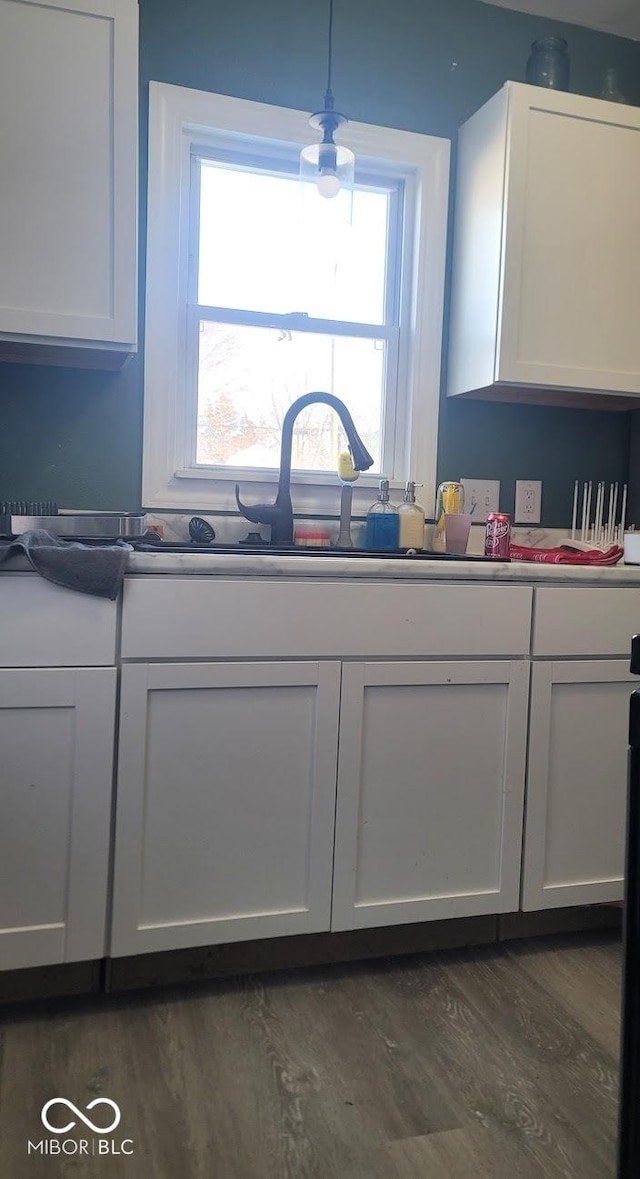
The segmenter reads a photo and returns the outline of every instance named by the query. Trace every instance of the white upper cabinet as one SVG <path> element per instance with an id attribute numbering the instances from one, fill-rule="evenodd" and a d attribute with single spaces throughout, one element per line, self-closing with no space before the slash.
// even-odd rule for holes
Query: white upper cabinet
<path id="1" fill-rule="evenodd" d="M 460 133 L 454 246 L 448 394 L 553 402 L 587 393 L 640 395 L 640 200 L 640 108 L 510 82 L 464 125 Z"/>
<path id="2" fill-rule="evenodd" d="M 137 330 L 137 216 L 138 0 L 0 0 L 0 137 L 3 153 L 0 174 L 0 358 L 118 367 L 124 355 L 135 350 Z"/>

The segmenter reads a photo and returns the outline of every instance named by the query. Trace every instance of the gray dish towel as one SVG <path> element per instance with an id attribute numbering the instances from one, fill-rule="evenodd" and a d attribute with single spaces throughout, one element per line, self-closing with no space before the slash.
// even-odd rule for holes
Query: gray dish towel
<path id="1" fill-rule="evenodd" d="M 121 586 L 132 546 L 121 540 L 110 543 L 91 545 L 62 539 L 42 529 L 35 529 L 26 532 L 15 538 L 0 538 L 0 564 L 21 552 L 25 553 L 34 570 L 54 584 L 80 592 L 113 600 L 117 597 Z"/>

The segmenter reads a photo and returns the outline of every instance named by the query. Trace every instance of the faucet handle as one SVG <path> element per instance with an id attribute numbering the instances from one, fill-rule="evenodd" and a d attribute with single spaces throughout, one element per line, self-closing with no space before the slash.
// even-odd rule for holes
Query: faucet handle
<path id="1" fill-rule="evenodd" d="M 280 519 L 281 515 L 281 508 L 276 504 L 264 504 L 246 505 L 241 501 L 239 485 L 235 484 L 235 497 L 238 508 L 242 515 L 251 522 L 272 525 Z"/>

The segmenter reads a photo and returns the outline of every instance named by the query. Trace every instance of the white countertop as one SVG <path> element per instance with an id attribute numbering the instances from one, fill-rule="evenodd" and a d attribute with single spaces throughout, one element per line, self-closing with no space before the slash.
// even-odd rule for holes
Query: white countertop
<path id="1" fill-rule="evenodd" d="M 281 556 L 244 552 L 240 555 L 213 553 L 132 553 L 129 557 L 127 575 L 197 576 L 327 579 L 429 581 L 573 585 L 620 586 L 640 586 L 640 565 L 619 565 L 611 567 L 584 567 L 525 562 L 491 562 L 472 559 L 452 562 L 443 560 L 291 555 Z M 26 557 L 21 554 L 0 565 L 0 577 L 4 574 L 28 573 L 37 576 Z"/>
<path id="2" fill-rule="evenodd" d="M 506 582 L 532 584 L 540 583 L 607 586 L 640 586 L 640 566 L 586 567 L 554 565 L 531 562 L 505 562 L 425 560 L 300 555 L 274 556 L 244 552 L 237 556 L 229 554 L 132 553 L 129 560 L 128 574 L 159 574 L 176 576 L 277 577 L 303 578 L 394 579 L 400 580 Z"/>

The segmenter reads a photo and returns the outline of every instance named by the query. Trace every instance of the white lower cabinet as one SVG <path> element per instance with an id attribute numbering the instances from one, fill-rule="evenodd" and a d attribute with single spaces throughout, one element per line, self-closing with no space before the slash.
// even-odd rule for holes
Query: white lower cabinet
<path id="1" fill-rule="evenodd" d="M 123 667 L 122 678 L 112 945 L 111 953 L 115 956 L 329 929 L 341 665 L 337 662 L 266 662 L 134 664 Z"/>
<path id="2" fill-rule="evenodd" d="M 245 582 L 206 585 L 180 580 L 181 608 L 170 613 L 172 578 L 130 583 L 125 594 L 122 651 L 126 652 L 121 674 L 113 893 L 109 899 L 116 667 L 11 666 L 0 671 L 0 970 L 292 935 L 508 912 L 612 901 L 622 897 L 628 703 L 634 684 L 626 658 L 593 658 L 580 644 L 624 651 L 633 603 L 625 598 L 612 631 L 610 591 L 536 589 L 532 665 L 529 656 L 531 589 L 487 586 L 473 630 L 471 604 L 460 586 L 455 606 L 467 629 L 460 638 L 441 593 L 418 599 L 416 587 L 367 586 L 367 610 L 350 594 L 348 628 L 333 599 L 326 617 L 312 587 L 288 583 L 286 602 L 268 597 L 283 634 L 288 616 L 296 632 L 288 659 L 274 659 L 259 586 L 251 599 Z M 91 661 L 107 663 L 115 658 L 115 604 L 74 601 L 75 628 L 60 612 L 68 607 L 61 591 L 15 573 L 3 581 L 5 597 L 26 602 L 20 643 L 4 641 L 6 664 L 34 661 L 33 626 L 40 627 L 50 663 Z M 359 656 L 382 603 L 401 624 L 389 627 L 385 642 L 392 655 Z M 420 654 L 402 656 L 411 645 L 404 627 L 409 617 L 432 618 L 440 608 L 447 626 L 439 636 L 422 621 Z M 262 601 L 260 657 L 240 656 L 244 619 L 254 619 Z M 212 612 L 231 621 L 214 639 L 204 629 L 213 591 L 241 609 Z M 475 657 L 425 654 L 457 641 Z M 163 636 L 167 653 L 149 662 L 156 634 Z M 535 655 L 561 649 L 568 657 L 535 661 Z M 226 643 L 236 654 L 204 661 Z M 590 625 L 571 629 L 576 610 Z M 343 619 L 337 640 L 329 616 Z M 335 654 L 350 643 L 351 658 Z"/>
<path id="3" fill-rule="evenodd" d="M 547 662 L 533 666 L 528 768 L 522 906 L 525 911 L 619 900 L 623 894 L 625 826 L 627 736 L 630 692 L 636 684 L 627 659 Z"/>
<path id="4" fill-rule="evenodd" d="M 422 662 L 356 662 L 343 667 L 332 929 L 340 930 L 509 911 L 518 909 L 526 743 L 529 666 L 526 661 Z"/>
<path id="5" fill-rule="evenodd" d="M 108 868 L 111 812 L 116 668 L 14 668 L 0 671 L 0 970 L 102 958 L 105 952 Z"/>

